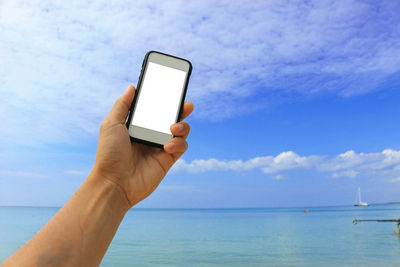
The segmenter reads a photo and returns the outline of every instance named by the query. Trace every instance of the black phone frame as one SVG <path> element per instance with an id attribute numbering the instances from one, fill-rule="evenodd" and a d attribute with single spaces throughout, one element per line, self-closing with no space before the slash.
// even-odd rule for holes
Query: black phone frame
<path id="1" fill-rule="evenodd" d="M 184 90 L 180 102 L 180 106 L 176 122 L 179 122 L 181 117 L 182 113 L 188 85 L 192 70 L 192 65 L 190 61 L 185 59 L 164 53 L 154 50 L 150 50 L 152 51 L 147 52 L 143 61 L 141 71 L 133 100 L 130 108 L 128 118 L 126 124 L 127 129 L 129 129 L 133 114 L 137 102 L 138 96 L 139 91 L 140 93 L 143 77 L 144 72 L 147 67 L 149 55 L 152 53 L 156 53 L 182 60 L 188 62 L 189 68 L 185 81 Z M 129 135 L 130 136 L 130 140 L 139 143 L 163 149 L 163 145 L 161 144 L 133 137 Z"/>

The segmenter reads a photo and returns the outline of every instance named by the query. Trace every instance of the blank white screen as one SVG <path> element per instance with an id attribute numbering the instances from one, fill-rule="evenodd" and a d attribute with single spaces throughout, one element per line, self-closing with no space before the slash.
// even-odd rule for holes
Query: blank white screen
<path id="1" fill-rule="evenodd" d="M 175 124 L 178 111 L 185 80 L 186 72 L 176 69 L 164 66 L 153 62 L 149 62 L 147 68 L 141 87 L 139 97 L 136 104 L 131 124 L 137 126 L 169 134 L 171 134 L 170 127 L 174 122 Z"/>

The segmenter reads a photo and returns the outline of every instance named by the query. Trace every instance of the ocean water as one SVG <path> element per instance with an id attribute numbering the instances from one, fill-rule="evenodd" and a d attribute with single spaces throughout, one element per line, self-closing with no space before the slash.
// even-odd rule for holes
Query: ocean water
<path id="1" fill-rule="evenodd" d="M 400 218 L 400 206 L 396 205 L 362 207 L 329 207 L 309 208 L 309 213 L 303 213 L 304 208 L 229 209 L 133 209 L 128 212 L 100 266 L 400 266 L 400 235 L 395 233 L 395 223 L 369 223 L 351 224 L 354 218 L 370 219 L 375 218 Z M 0 207 L 0 262 L 4 260 L 32 236 L 57 212 L 58 208 L 10 207 Z"/>

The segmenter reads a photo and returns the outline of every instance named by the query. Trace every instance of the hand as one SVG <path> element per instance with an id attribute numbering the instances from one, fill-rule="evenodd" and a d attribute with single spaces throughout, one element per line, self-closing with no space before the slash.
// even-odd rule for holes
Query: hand
<path id="1" fill-rule="evenodd" d="M 190 130 L 189 124 L 185 122 L 179 122 L 171 126 L 171 132 L 175 137 L 164 145 L 164 149 L 149 146 L 130 141 L 129 133 L 126 127 L 126 120 L 135 92 L 135 88 L 131 85 L 127 89 L 123 95 L 116 101 L 112 109 L 100 126 L 100 132 L 95 164 L 92 172 L 95 172 L 100 179 L 105 179 L 113 183 L 119 187 L 125 195 L 128 202 L 128 206 L 131 207 L 145 198 L 155 190 L 171 167 L 182 155 L 186 150 L 188 146 L 186 140 Z M 187 117 L 193 110 L 193 104 L 187 101 L 183 107 L 181 120 Z"/>

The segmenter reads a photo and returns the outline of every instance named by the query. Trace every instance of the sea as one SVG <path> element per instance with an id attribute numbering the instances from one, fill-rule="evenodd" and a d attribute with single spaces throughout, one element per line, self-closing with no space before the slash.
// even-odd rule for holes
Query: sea
<path id="1" fill-rule="evenodd" d="M 353 219 L 400 219 L 400 205 L 392 205 L 372 205 L 368 207 L 345 206 L 341 207 L 253 208 L 229 209 L 155 209 L 133 208 L 127 213 L 100 266 L 400 266 L 400 236 L 396 231 L 396 222 L 363 222 L 353 225 Z M 59 208 L 37 207 L 0 207 L 0 263 L 4 260 L 40 230 Z"/>

